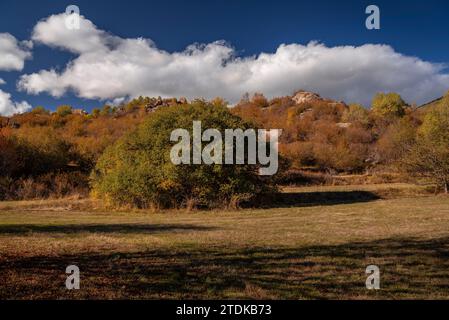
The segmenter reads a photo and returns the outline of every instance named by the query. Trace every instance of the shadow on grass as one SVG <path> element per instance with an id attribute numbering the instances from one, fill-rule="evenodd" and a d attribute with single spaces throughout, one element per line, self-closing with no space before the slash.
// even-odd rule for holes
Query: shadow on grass
<path id="1" fill-rule="evenodd" d="M 231 248 L 227 247 L 205 248 L 150 250 L 143 252 L 125 252 L 109 254 L 90 254 L 54 256 L 44 256 L 29 258 L 11 258 L 0 264 L 0 278 L 4 284 L 0 286 L 0 298 L 5 299 L 39 298 L 92 299 L 110 298 L 115 299 L 153 299 L 157 298 L 212 299 L 228 298 L 257 299 L 350 299 L 405 298 L 410 299 L 449 298 L 449 237 L 429 240 L 406 238 L 395 238 L 368 242 L 356 242 L 338 245 L 309 246 L 293 248 Z M 381 273 L 381 291 L 365 290 L 365 268 L 371 264 L 379 265 Z M 72 264 L 79 266 L 81 273 L 81 290 L 67 291 L 64 286 L 66 276 L 65 267 Z"/>
<path id="2" fill-rule="evenodd" d="M 270 197 L 262 199 L 257 205 L 263 208 L 277 208 L 300 207 L 305 207 L 323 205 L 327 205 L 346 204 L 367 202 L 382 199 L 374 193 L 366 191 L 337 191 L 333 192 L 287 192 L 279 193 Z"/>
<path id="3" fill-rule="evenodd" d="M 173 232 L 209 231 L 215 230 L 215 227 L 210 227 L 187 224 L 87 224 L 65 225 L 32 225 L 34 224 L 24 225 L 0 225 L 0 234 L 26 234 L 31 232 L 42 233 L 62 233 L 66 234 L 83 233 L 104 233 L 127 234 L 156 233 Z"/>

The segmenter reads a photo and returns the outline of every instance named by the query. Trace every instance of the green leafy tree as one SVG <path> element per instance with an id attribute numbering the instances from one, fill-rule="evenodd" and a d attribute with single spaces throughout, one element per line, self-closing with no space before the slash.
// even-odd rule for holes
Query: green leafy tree
<path id="1" fill-rule="evenodd" d="M 231 114 L 226 107 L 213 105 L 202 101 L 198 101 L 189 105 L 167 107 L 159 109 L 141 124 L 136 130 L 122 138 L 114 145 L 106 149 L 105 153 L 101 156 L 92 175 L 93 194 L 116 204 L 143 207 L 155 206 L 160 207 L 179 207 L 184 206 L 213 207 L 250 199 L 266 189 L 267 185 L 265 181 L 257 175 L 257 168 L 253 165 L 190 165 L 186 164 L 178 165 L 173 164 L 170 157 L 170 152 L 175 143 L 170 141 L 171 133 L 176 129 L 182 128 L 189 131 L 191 138 L 193 121 L 201 121 L 203 129 L 208 128 L 215 128 L 224 134 L 224 129 L 250 128 L 250 124 Z"/>

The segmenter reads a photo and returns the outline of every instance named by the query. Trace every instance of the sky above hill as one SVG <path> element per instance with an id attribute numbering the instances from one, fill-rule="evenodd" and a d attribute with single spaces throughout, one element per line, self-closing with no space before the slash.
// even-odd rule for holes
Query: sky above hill
<path id="1" fill-rule="evenodd" d="M 222 96 L 233 104 L 246 92 L 262 92 L 269 97 L 292 94 L 298 88 L 320 93 L 324 97 L 369 105 L 371 97 L 378 91 L 397 91 L 409 102 L 420 104 L 441 96 L 449 87 L 449 21 L 447 17 L 449 2 L 443 0 L 347 1 L 285 1 L 226 0 L 154 1 L 62 1 L 42 0 L 38 1 L 2 0 L 0 4 L 0 115 L 22 112 L 40 104 L 54 110 L 57 105 L 68 104 L 90 110 L 105 103 L 118 102 L 140 95 L 189 98 Z M 380 9 L 381 30 L 369 30 L 365 27 L 366 7 L 375 3 Z M 79 30 L 69 30 L 65 24 L 65 9 L 72 3 L 80 8 L 81 18 Z"/>

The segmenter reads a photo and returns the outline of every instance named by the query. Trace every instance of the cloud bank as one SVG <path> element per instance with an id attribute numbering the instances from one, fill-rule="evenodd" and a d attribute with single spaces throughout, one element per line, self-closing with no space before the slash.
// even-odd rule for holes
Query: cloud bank
<path id="1" fill-rule="evenodd" d="M 9 93 L 5 92 L 2 90 L 0 90 L 0 115 L 6 116 L 10 116 L 14 114 L 22 113 L 30 110 L 31 109 L 31 105 L 24 101 L 20 102 L 15 102 L 11 100 L 11 96 Z"/>
<path id="2" fill-rule="evenodd" d="M 234 103 L 246 92 L 263 92 L 269 97 L 291 94 L 296 88 L 317 92 L 326 97 L 351 102 L 359 102 L 368 105 L 373 94 L 380 91 L 394 91 L 400 93 L 409 102 L 423 103 L 441 95 L 449 88 L 449 74 L 444 72 L 444 66 L 401 54 L 388 45 L 373 45 L 328 47 L 323 44 L 312 42 L 306 45 L 296 44 L 281 45 L 274 53 L 264 53 L 250 57 L 237 57 L 234 49 L 224 42 L 216 42 L 203 45 L 191 45 L 181 52 L 170 53 L 159 49 L 151 40 L 141 38 L 133 39 L 116 37 L 98 28 L 90 21 L 81 16 L 81 28 L 77 30 L 68 30 L 64 25 L 65 14 L 51 16 L 39 22 L 33 30 L 32 41 L 74 53 L 76 57 L 61 72 L 51 69 L 21 76 L 18 88 L 30 94 L 48 93 L 55 97 L 61 97 L 68 91 L 72 91 L 79 97 L 91 99 L 111 100 L 142 95 L 172 97 L 176 96 L 212 98 L 219 95 Z"/>
<path id="3" fill-rule="evenodd" d="M 30 50 L 32 46 L 32 43 L 28 41 L 19 42 L 15 37 L 8 33 L 0 33 L 0 71 L 21 71 L 24 67 L 25 60 L 31 58 L 31 54 Z"/>

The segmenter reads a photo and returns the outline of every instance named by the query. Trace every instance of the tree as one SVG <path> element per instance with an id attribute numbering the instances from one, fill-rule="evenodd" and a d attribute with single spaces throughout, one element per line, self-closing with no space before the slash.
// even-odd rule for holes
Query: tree
<path id="1" fill-rule="evenodd" d="M 240 128 L 244 130 L 251 127 L 249 123 L 234 115 L 225 107 L 212 105 L 203 101 L 198 101 L 188 105 L 165 107 L 157 110 L 132 132 L 107 149 L 97 162 L 97 166 L 92 175 L 92 185 L 94 194 L 117 205 L 130 205 L 143 208 L 151 206 L 164 207 L 179 207 L 191 205 L 202 207 L 213 207 L 231 203 L 239 199 L 250 199 L 265 189 L 268 184 L 257 175 L 257 168 L 253 165 L 192 165 L 186 164 L 176 165 L 172 163 L 170 155 L 174 142 L 170 141 L 171 135 L 174 130 L 182 128 L 188 130 L 192 137 L 192 127 L 193 121 L 202 121 L 203 128 L 212 128 L 217 129 L 223 134 L 225 129 L 233 129 Z"/>
<path id="2" fill-rule="evenodd" d="M 101 116 L 106 116 L 111 114 L 112 112 L 112 107 L 108 105 L 104 105 L 100 113 Z"/>
<path id="3" fill-rule="evenodd" d="M 262 93 L 255 93 L 252 98 L 251 101 L 252 103 L 261 108 L 265 108 L 268 107 L 269 103 L 268 101 Z"/>
<path id="4" fill-rule="evenodd" d="M 374 97 L 372 101 L 372 110 L 374 114 L 380 117 L 387 118 L 402 117 L 405 113 L 405 108 L 406 104 L 399 94 L 395 93 L 377 93 Z"/>
<path id="5" fill-rule="evenodd" d="M 414 175 L 419 176 L 429 177 L 439 186 L 443 187 L 446 193 L 449 193 L 449 91 L 440 104 L 430 111 L 425 117 L 422 126 L 418 129 L 418 133 L 416 139 L 416 143 L 410 151 L 407 157 L 405 157 L 404 162 L 407 171 Z"/>
<path id="6" fill-rule="evenodd" d="M 416 127 L 410 117 L 406 116 L 392 123 L 378 140 L 376 146 L 378 157 L 383 163 L 394 163 L 408 153 L 415 142 L 416 131 Z"/>
<path id="7" fill-rule="evenodd" d="M 57 107 L 56 112 L 58 115 L 62 117 L 72 114 L 72 107 L 67 105 L 62 105 Z"/>
<path id="8" fill-rule="evenodd" d="M 33 114 L 49 114 L 49 111 L 47 110 L 42 106 L 38 106 L 34 108 L 31 112 Z"/>
<path id="9" fill-rule="evenodd" d="M 358 104 L 350 104 L 343 114 L 342 119 L 343 122 L 351 123 L 355 123 L 357 122 L 363 125 L 363 126 L 367 126 L 370 122 L 368 110 L 363 107 L 362 105 Z"/>
<path id="10" fill-rule="evenodd" d="M 95 108 L 92 110 L 92 115 L 95 119 L 96 118 L 99 116 L 100 116 L 101 111 L 99 110 L 101 109 Z"/>
<path id="11" fill-rule="evenodd" d="M 229 104 L 226 100 L 221 97 L 215 97 L 215 98 L 211 100 L 211 104 L 215 106 L 222 106 L 227 107 Z"/>

